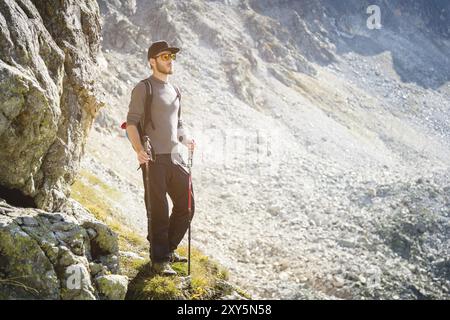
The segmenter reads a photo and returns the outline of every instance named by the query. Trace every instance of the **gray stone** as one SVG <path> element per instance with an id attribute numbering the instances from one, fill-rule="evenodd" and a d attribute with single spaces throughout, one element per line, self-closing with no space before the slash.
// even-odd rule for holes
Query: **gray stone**
<path id="1" fill-rule="evenodd" d="M 26 216 L 22 218 L 22 221 L 23 225 L 28 226 L 32 226 L 30 227 L 37 226 L 39 225 L 36 219 L 35 219 L 31 217 Z"/>
<path id="2" fill-rule="evenodd" d="M 117 255 L 111 254 L 110 255 L 102 256 L 97 259 L 104 265 L 113 273 L 118 273 L 120 272 L 119 265 L 119 260 Z"/>
<path id="3" fill-rule="evenodd" d="M 98 263 L 91 262 L 89 265 L 90 272 L 92 276 L 97 276 L 100 272 L 105 271 L 106 274 L 106 269 L 102 264 Z"/>
<path id="4" fill-rule="evenodd" d="M 126 257 L 137 260 L 145 260 L 144 258 L 133 252 L 121 251 L 119 252 L 120 256 Z"/>
<path id="5" fill-rule="evenodd" d="M 88 234 L 90 239 L 92 240 L 93 239 L 97 236 L 97 232 L 95 230 L 91 228 L 87 228 L 86 230 Z"/>
<path id="6" fill-rule="evenodd" d="M 123 300 L 126 294 L 128 286 L 128 279 L 126 276 L 116 275 L 103 275 L 95 279 L 99 289 L 99 293 L 104 297 L 109 300 Z"/>
<path id="7" fill-rule="evenodd" d="M 74 218 L 61 213 L 62 219 L 48 219 L 49 214 L 38 209 L 21 209 L 5 204 L 9 215 L 0 210 L 0 250 L 1 254 L 0 273 L 5 281 L 0 281 L 0 299 L 98 299 L 99 294 L 92 284 L 93 276 L 104 275 L 109 272 L 119 272 L 117 253 L 111 246 L 112 253 L 102 257 L 98 264 L 93 261 L 88 233 L 77 222 Z M 95 220 L 91 217 L 91 223 L 106 232 L 108 227 Z M 20 279 L 21 286 L 14 285 L 14 279 Z M 77 214 L 75 216 L 84 216 L 84 213 Z"/>
<path id="8" fill-rule="evenodd" d="M 104 224 L 92 221 L 87 221 L 83 223 L 83 227 L 87 229 L 94 229 L 97 234 L 91 241 L 91 244 L 94 256 L 98 256 L 105 255 L 112 253 L 118 253 L 118 243 L 117 236 L 111 229 L 104 225 Z"/>

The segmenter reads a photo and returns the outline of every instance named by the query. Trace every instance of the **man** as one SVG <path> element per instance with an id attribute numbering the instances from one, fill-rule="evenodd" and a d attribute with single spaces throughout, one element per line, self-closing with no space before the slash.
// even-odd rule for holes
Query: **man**
<path id="1" fill-rule="evenodd" d="M 193 151 L 195 141 L 185 135 L 179 139 L 182 127 L 178 128 L 182 123 L 178 118 L 178 110 L 180 106 L 180 100 L 175 87 L 168 82 L 168 75 L 173 73 L 173 62 L 179 49 L 168 45 L 166 41 L 156 41 L 149 47 L 147 59 L 153 74 L 146 80 L 151 82 L 151 88 L 153 96 L 151 104 L 151 115 L 152 123 L 145 124 L 144 135 L 149 135 L 155 155 L 155 161 L 149 161 L 150 158 L 140 140 L 137 125 L 143 116 L 146 98 L 146 84 L 142 81 L 133 88 L 127 116 L 127 133 L 135 151 L 142 170 L 145 189 L 145 200 L 148 222 L 148 239 L 150 243 L 150 255 L 153 271 L 165 275 L 177 275 L 169 263 L 174 262 L 187 262 L 186 257 L 179 256 L 175 251 L 185 234 L 189 225 L 188 198 L 188 191 L 189 175 L 181 158 L 177 151 L 179 140 Z M 172 213 L 169 217 L 166 193 L 170 196 L 173 203 Z M 195 209 L 194 199 L 192 190 L 191 195 L 191 219 Z M 148 191 L 145 181 L 148 174 L 149 182 Z M 148 162 L 148 173 L 145 167 Z"/>

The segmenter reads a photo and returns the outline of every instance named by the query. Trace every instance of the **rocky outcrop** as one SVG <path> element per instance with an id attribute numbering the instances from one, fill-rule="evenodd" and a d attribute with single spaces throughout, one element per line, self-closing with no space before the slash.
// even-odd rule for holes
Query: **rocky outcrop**
<path id="1" fill-rule="evenodd" d="M 86 137 L 96 113 L 102 104 L 96 99 L 94 81 L 96 66 L 96 58 L 100 44 L 100 17 L 97 3 L 93 0 L 80 2 L 72 0 L 54 1 L 5 0 L 0 3 L 0 77 L 1 81 L 0 114 L 0 195 L 10 202 L 23 206 L 26 199 L 30 206 L 49 211 L 58 210 L 64 203 L 69 194 L 69 186 L 73 181 L 78 169 Z"/>
<path id="2" fill-rule="evenodd" d="M 72 200 L 66 203 L 65 208 L 66 212 L 49 213 L 39 209 L 25 208 L 18 208 L 8 205 L 4 200 L 0 198 L 0 299 L 124 299 L 128 283 L 127 277 L 117 274 L 120 270 L 117 262 L 118 252 L 117 237 L 108 227 L 93 218 L 77 203 Z"/>

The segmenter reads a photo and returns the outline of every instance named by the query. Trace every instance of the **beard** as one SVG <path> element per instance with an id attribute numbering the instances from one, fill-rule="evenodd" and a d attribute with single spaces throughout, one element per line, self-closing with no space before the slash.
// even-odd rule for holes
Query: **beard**
<path id="1" fill-rule="evenodd" d="M 173 74 L 173 71 L 171 67 L 167 67 L 158 63 L 157 62 L 156 67 L 157 71 L 164 74 Z"/>

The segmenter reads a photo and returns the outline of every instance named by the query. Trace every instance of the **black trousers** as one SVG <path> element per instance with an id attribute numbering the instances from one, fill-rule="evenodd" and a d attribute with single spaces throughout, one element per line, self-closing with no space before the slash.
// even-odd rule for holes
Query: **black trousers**
<path id="1" fill-rule="evenodd" d="M 148 226 L 148 234 L 147 238 L 150 243 L 150 257 L 153 262 L 164 262 L 169 261 L 171 251 L 176 249 L 183 238 L 189 226 L 188 195 L 188 191 L 189 175 L 186 166 L 172 162 L 170 154 L 157 154 L 154 162 L 149 161 L 147 173 L 145 164 L 141 165 L 145 190 L 145 202 L 147 214 Z M 191 188 L 191 220 L 193 216 L 195 209 L 193 188 Z M 172 213 L 169 217 L 168 203 L 166 193 L 169 195 L 173 203 Z M 148 187 L 146 184 L 146 174 L 148 174 Z"/>

